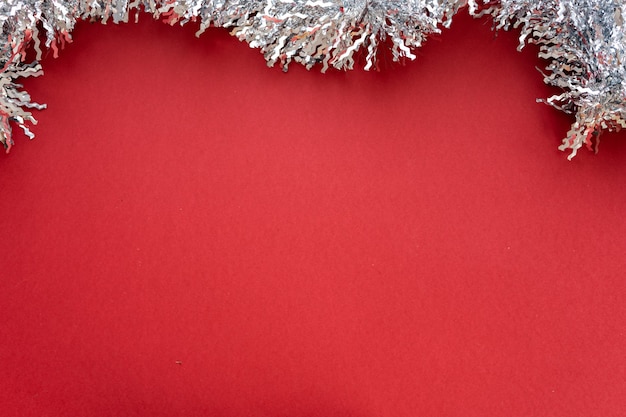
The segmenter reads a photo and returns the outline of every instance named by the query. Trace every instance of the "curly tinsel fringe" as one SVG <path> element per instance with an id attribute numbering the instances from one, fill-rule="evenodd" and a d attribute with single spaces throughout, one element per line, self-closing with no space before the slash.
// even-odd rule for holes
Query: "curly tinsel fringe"
<path id="1" fill-rule="evenodd" d="M 591 146 L 591 137 L 603 130 L 618 130 L 626 124 L 626 79 L 624 66 L 625 34 L 622 16 L 626 13 L 625 0 L 392 0 L 380 1 L 358 0 L 23 0 L 5 0 L 0 7 L 0 142 L 9 150 L 12 144 L 11 122 L 16 123 L 30 138 L 34 137 L 25 123 L 37 123 L 28 109 L 41 109 L 46 106 L 35 103 L 16 81 L 20 77 L 41 76 L 42 36 L 45 49 L 51 49 L 56 57 L 59 49 L 72 40 L 70 33 L 78 20 L 128 22 L 131 13 L 143 10 L 170 24 L 199 22 L 198 36 L 211 26 L 230 28 L 233 35 L 262 51 L 269 66 L 279 64 L 285 71 L 292 60 L 310 68 L 319 63 L 323 68 L 353 69 L 355 52 L 364 50 L 366 69 L 376 68 L 377 47 L 389 39 L 394 60 L 416 58 L 412 51 L 421 45 L 428 36 L 450 25 L 452 17 L 462 7 L 468 5 L 470 13 L 476 16 L 487 14 L 493 16 L 497 30 L 521 26 L 520 49 L 528 42 L 540 45 L 540 56 L 548 60 L 544 82 L 562 89 L 564 93 L 545 99 L 547 103 L 563 111 L 576 113 L 576 120 L 560 148 L 571 150 L 570 159 L 583 144 Z M 26 62 L 26 50 L 32 46 L 37 55 L 35 63 Z"/>
<path id="2" fill-rule="evenodd" d="M 496 29 L 521 28 L 519 50 L 527 43 L 534 43 L 540 46 L 539 56 L 548 61 L 544 78 L 544 83 L 560 88 L 563 92 L 541 101 L 568 113 L 575 113 L 575 121 L 559 149 L 570 150 L 570 160 L 584 144 L 591 150 L 595 138 L 596 151 L 599 143 L 599 135 L 602 130 L 617 131 L 626 126 L 626 32 L 623 19 L 626 14 L 626 2 L 622 0 L 536 0 L 532 1 L 510 0 L 483 0 L 482 11 L 478 11 L 476 2 L 471 0 L 470 9 L 473 14 L 492 14 Z"/>

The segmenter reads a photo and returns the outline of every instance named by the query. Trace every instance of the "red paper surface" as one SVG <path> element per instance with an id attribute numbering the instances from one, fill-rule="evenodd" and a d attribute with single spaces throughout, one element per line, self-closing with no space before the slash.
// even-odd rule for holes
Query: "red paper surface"
<path id="1" fill-rule="evenodd" d="M 572 119 L 534 100 L 556 92 L 543 85 L 533 47 L 518 54 L 516 33 L 492 34 L 490 21 L 458 16 L 450 31 L 428 41 L 416 61 L 403 66 L 382 59 L 382 72 L 309 72 L 294 63 L 288 73 L 266 68 L 261 55 L 217 28 L 196 39 L 194 26 L 172 28 L 143 15 L 138 25 L 79 24 L 59 59 L 44 59 L 45 77 L 25 81 L 35 100 L 48 103 L 49 109 L 38 113 L 37 139 L 30 143 L 20 134 L 10 155 L 0 157 L 0 416 L 466 416 L 626 416 L 625 206 L 626 146 L 624 135 L 604 135 L 598 156 L 584 150 L 572 163 L 557 148 Z"/>

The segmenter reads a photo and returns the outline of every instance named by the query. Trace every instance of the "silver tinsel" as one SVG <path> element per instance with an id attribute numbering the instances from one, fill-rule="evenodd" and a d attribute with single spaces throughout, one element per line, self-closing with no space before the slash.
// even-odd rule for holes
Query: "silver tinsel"
<path id="1" fill-rule="evenodd" d="M 570 151 L 570 160 L 584 144 L 591 149 L 595 141 L 596 150 L 599 143 L 599 134 L 602 130 L 617 131 L 626 126 L 626 32 L 623 20 L 626 16 L 626 0 L 537 0 L 531 1 L 511 0 L 489 1 L 485 0 L 482 5 L 477 5 L 475 1 L 470 2 L 470 11 L 475 14 L 487 13 L 493 16 L 498 29 L 521 28 L 519 50 L 527 43 L 539 44 L 540 56 L 548 61 L 544 78 L 545 83 L 558 87 L 563 93 L 542 100 L 558 109 L 575 114 L 575 121 L 559 149 Z M 483 10 L 477 10 L 477 6 L 483 6 Z"/>
<path id="2" fill-rule="evenodd" d="M 230 28 L 233 35 L 261 50 L 270 66 L 280 64 L 285 71 L 292 60 L 311 68 L 318 63 L 323 71 L 329 68 L 352 69 L 357 50 L 365 56 L 365 70 L 376 67 L 377 47 L 385 41 L 390 45 L 394 59 L 415 58 L 414 51 L 430 35 L 450 25 L 452 16 L 466 4 L 473 15 L 491 14 L 497 29 L 521 27 L 520 48 L 530 42 L 540 44 L 542 57 L 549 61 L 544 82 L 562 88 L 562 94 L 548 98 L 546 102 L 562 110 L 576 113 L 576 120 L 560 148 L 571 150 L 571 158 L 584 143 L 591 146 L 592 136 L 604 129 L 617 130 L 625 124 L 626 87 L 623 60 L 625 44 L 623 19 L 626 0 L 501 0 L 396 0 L 378 1 L 356 0 L 118 0 L 1 0 L 0 5 L 0 23 L 2 30 L 0 41 L 0 140 L 8 151 L 12 144 L 11 123 L 17 124 L 32 138 L 26 123 L 37 123 L 28 109 L 46 107 L 35 103 L 16 81 L 19 77 L 40 76 L 42 49 L 50 49 L 56 55 L 66 42 L 71 42 L 71 33 L 77 20 L 127 22 L 134 12 L 145 11 L 170 24 L 197 22 L 199 35 L 211 26 Z M 26 62 L 26 52 L 31 46 L 37 55 L 34 62 Z"/>

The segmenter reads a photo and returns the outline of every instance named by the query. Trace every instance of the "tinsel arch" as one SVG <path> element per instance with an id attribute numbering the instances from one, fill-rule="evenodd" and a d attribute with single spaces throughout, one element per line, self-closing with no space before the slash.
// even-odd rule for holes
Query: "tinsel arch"
<path id="1" fill-rule="evenodd" d="M 51 50 L 56 57 L 65 43 L 72 41 L 71 33 L 77 21 L 82 20 L 119 23 L 126 22 L 142 10 L 169 24 L 199 23 L 198 36 L 211 26 L 228 28 L 234 36 L 261 50 L 269 66 L 279 65 L 286 71 L 292 60 L 309 68 L 319 66 L 323 72 L 331 67 L 343 70 L 353 69 L 355 53 L 364 54 L 366 71 L 375 67 L 379 45 L 390 45 L 393 60 L 415 59 L 414 51 L 431 35 L 449 27 L 455 14 L 466 10 L 474 16 L 491 15 L 495 30 L 519 29 L 519 50 L 529 43 L 539 44 L 539 54 L 547 63 L 543 73 L 545 83 L 560 88 L 560 94 L 540 100 L 562 111 L 573 114 L 575 119 L 560 148 L 569 152 L 571 159 L 584 144 L 590 148 L 599 143 L 599 135 L 603 130 L 616 131 L 626 126 L 626 72 L 625 68 L 626 34 L 624 27 L 626 0 L 380 0 L 127 0 L 5 0 L 0 5 L 0 23 L 2 30 L 0 41 L 0 141 L 8 152 L 13 144 L 12 124 L 21 127 L 29 138 L 35 137 L 26 124 L 37 124 L 30 109 L 44 109 L 45 105 L 34 103 L 18 82 L 21 77 L 38 76 L 43 73 L 40 62 L 43 49 Z M 37 56 L 31 63 L 26 59 L 30 47 Z"/>

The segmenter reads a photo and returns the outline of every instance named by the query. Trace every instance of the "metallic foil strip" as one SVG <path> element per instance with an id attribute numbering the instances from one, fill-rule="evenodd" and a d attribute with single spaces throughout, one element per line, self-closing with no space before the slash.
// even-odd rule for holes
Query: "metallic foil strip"
<path id="1" fill-rule="evenodd" d="M 626 31 L 623 23 L 626 12 L 626 2 L 622 0 L 511 0 L 492 1 L 485 0 L 480 3 L 474 0 L 470 4 L 470 12 L 476 15 L 489 14 L 493 16 L 495 29 L 520 28 L 519 49 L 530 42 L 539 45 L 540 51 L 539 56 L 547 61 L 543 82 L 561 89 L 563 93 L 540 100 L 558 109 L 575 115 L 575 121 L 559 149 L 570 152 L 568 159 L 573 158 L 584 144 L 590 149 L 595 145 L 596 152 L 602 130 L 617 131 L 626 126 Z"/>
<path id="2" fill-rule="evenodd" d="M 357 51 L 365 50 L 365 69 L 375 68 L 378 45 L 389 38 L 394 60 L 414 59 L 413 49 L 419 47 L 430 34 L 439 33 L 442 27 L 448 27 L 452 17 L 466 0 L 396 0 L 378 1 L 356 0 L 270 0 L 230 1 L 226 0 L 3 0 L 0 4 L 0 24 L 2 28 L 0 39 L 0 142 L 9 150 L 12 144 L 11 122 L 16 123 L 31 137 L 25 122 L 36 123 L 28 109 L 45 107 L 34 102 L 15 80 L 20 77 L 35 76 L 42 74 L 38 61 L 42 55 L 41 41 L 56 56 L 65 43 L 72 41 L 71 33 L 78 19 L 93 21 L 121 23 L 129 21 L 130 16 L 142 10 L 170 24 L 184 24 L 190 21 L 199 22 L 198 36 L 210 26 L 230 28 L 233 35 L 261 50 L 269 66 L 278 64 L 286 71 L 292 60 L 310 68 L 319 63 L 323 71 L 330 67 L 341 69 L 352 69 Z M 36 62 L 26 63 L 26 49 L 31 46 L 36 51 Z"/>
<path id="3" fill-rule="evenodd" d="M 624 64 L 626 0 L 395 0 L 379 1 L 357 0 L 268 0 L 233 1 L 225 0 L 3 0 L 0 5 L 0 141 L 8 150 L 12 144 L 11 123 L 15 123 L 32 137 L 25 123 L 36 123 L 29 109 L 46 107 L 35 103 L 16 81 L 20 77 L 41 75 L 42 44 L 56 56 L 65 43 L 72 41 L 71 33 L 77 20 L 127 22 L 133 13 L 136 21 L 139 11 L 145 11 L 170 24 L 199 23 L 198 36 L 210 26 L 230 28 L 232 34 L 261 50 L 270 66 L 279 64 L 285 71 L 293 60 L 310 68 L 319 64 L 323 72 L 329 68 L 353 69 L 357 52 L 363 51 L 366 69 L 376 68 L 376 58 L 379 44 L 390 44 L 393 60 L 414 59 L 413 50 L 421 45 L 428 36 L 449 26 L 453 15 L 467 3 L 471 14 L 493 16 L 495 29 L 520 28 L 520 49 L 529 42 L 539 44 L 541 57 L 549 61 L 544 74 L 545 82 L 564 91 L 543 101 L 561 110 L 575 114 L 576 120 L 560 148 L 570 151 L 569 159 L 584 145 L 591 147 L 594 139 L 602 130 L 618 130 L 625 126 L 626 85 Z M 31 45 L 36 54 L 35 62 L 27 62 L 26 51 Z"/>

